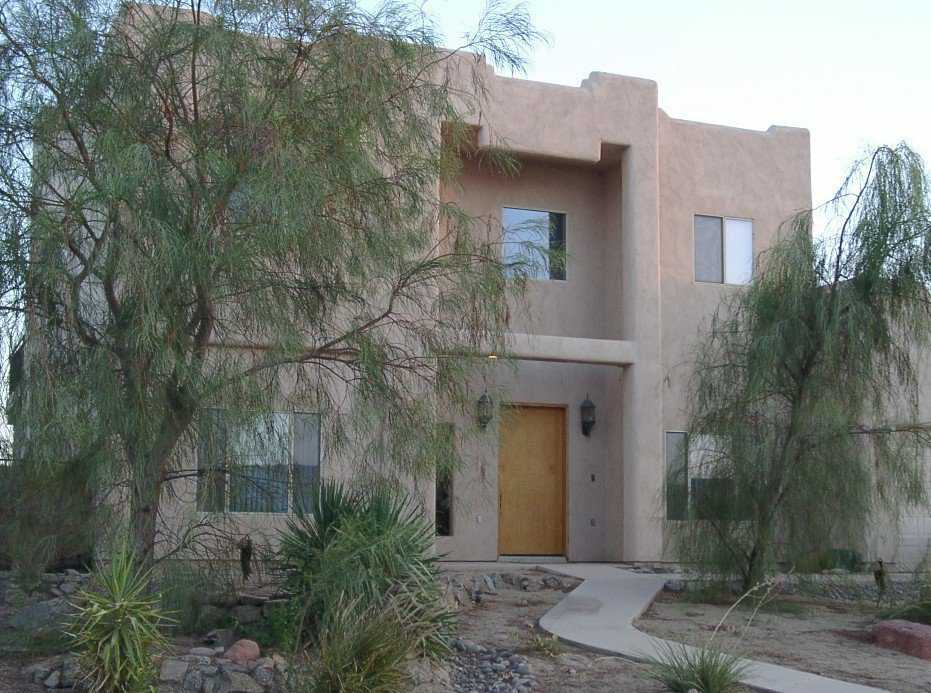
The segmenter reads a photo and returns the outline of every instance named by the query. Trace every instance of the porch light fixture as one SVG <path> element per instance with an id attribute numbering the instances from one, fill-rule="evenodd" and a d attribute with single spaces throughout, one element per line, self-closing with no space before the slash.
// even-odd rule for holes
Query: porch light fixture
<path id="1" fill-rule="evenodd" d="M 492 419 L 493 417 L 493 401 L 486 390 L 477 401 L 476 412 L 476 417 L 480 428 L 485 429 Z"/>
<path id="2" fill-rule="evenodd" d="M 596 408 L 594 403 L 589 398 L 588 394 L 586 394 L 586 399 L 581 403 L 580 407 L 582 434 L 586 436 L 589 436 L 596 422 L 595 411 Z"/>

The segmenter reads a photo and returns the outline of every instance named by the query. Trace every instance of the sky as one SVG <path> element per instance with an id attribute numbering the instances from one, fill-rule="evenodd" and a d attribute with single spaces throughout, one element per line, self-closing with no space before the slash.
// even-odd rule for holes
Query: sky
<path id="1" fill-rule="evenodd" d="M 675 0 L 528 0 L 525 4 L 535 25 L 546 37 L 527 54 L 527 79 L 577 86 L 593 70 L 653 79 L 658 82 L 660 107 L 673 117 L 762 130 L 773 124 L 808 128 L 811 134 L 813 203 L 817 205 L 833 197 L 853 162 L 877 145 L 905 141 L 931 164 L 931 0 L 840 1 Z M 436 20 L 449 46 L 477 22 L 485 6 L 485 0 L 425 0 L 423 9 Z"/>

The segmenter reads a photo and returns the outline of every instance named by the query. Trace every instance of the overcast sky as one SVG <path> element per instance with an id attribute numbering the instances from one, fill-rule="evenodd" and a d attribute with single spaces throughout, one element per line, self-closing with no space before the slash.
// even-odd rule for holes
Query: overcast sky
<path id="1" fill-rule="evenodd" d="M 853 161 L 874 145 L 906 141 L 931 163 L 931 0 L 809 0 L 805 1 L 709 0 L 529 0 L 526 4 L 537 28 L 548 38 L 530 53 L 526 78 L 575 86 L 594 70 L 654 79 L 659 84 L 659 105 L 672 117 L 764 130 L 771 124 L 805 127 L 811 131 L 813 201 L 817 204 L 831 198 Z M 438 21 L 450 46 L 478 20 L 485 0 L 425 0 L 425 11 Z"/>

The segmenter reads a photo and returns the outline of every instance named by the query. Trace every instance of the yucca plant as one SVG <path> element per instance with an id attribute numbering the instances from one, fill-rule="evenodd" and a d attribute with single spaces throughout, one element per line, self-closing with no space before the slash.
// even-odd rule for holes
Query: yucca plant
<path id="1" fill-rule="evenodd" d="M 398 608 L 379 609 L 363 607 L 360 602 L 341 598 L 332 605 L 322 619 L 313 643 L 314 655 L 306 667 L 292 672 L 292 680 L 287 688 L 295 693 L 400 693 L 409 690 L 408 658 L 415 645 L 411 637 L 410 628 L 404 625 L 398 617 Z"/>
<path id="2" fill-rule="evenodd" d="M 649 677 L 664 684 L 667 688 L 675 693 L 687 693 L 692 690 L 701 693 L 729 693 L 739 690 L 740 680 L 746 673 L 748 664 L 736 655 L 711 645 L 693 647 L 680 643 L 660 641 L 656 644 L 657 654 L 647 658 L 649 666 L 647 673 Z"/>
<path id="3" fill-rule="evenodd" d="M 171 622 L 162 611 L 157 598 L 149 593 L 150 573 L 140 568 L 131 549 L 124 545 L 115 550 L 110 560 L 98 564 L 90 589 L 80 592 L 72 621 L 67 633 L 73 648 L 78 652 L 83 676 L 83 687 L 92 693 L 140 693 L 154 690 L 151 683 L 154 675 L 153 650 L 166 647 L 167 642 L 159 628 Z"/>

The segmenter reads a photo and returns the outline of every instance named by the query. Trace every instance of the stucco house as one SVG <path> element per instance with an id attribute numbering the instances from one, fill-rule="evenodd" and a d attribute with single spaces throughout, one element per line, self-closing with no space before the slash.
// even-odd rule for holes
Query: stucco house
<path id="1" fill-rule="evenodd" d="M 674 561 L 666 550 L 665 473 L 685 435 L 684 389 L 689 375 L 688 355 L 701 323 L 717 306 L 722 295 L 750 281 L 755 257 L 775 240 L 784 220 L 811 206 L 809 134 L 803 129 L 774 126 L 763 132 L 672 119 L 658 107 L 658 84 L 642 79 L 595 72 L 577 88 L 499 76 L 484 66 L 487 98 L 474 120 L 478 147 L 503 144 L 521 164 L 516 177 L 481 168 L 478 157 L 465 161 L 460 179 L 445 186 L 440 195 L 472 215 L 501 225 L 505 255 L 527 238 L 528 229 L 549 229 L 535 240 L 565 253 L 564 266 L 537 266 L 521 304 L 513 306 L 507 356 L 472 384 L 483 434 L 456 436 L 465 464 L 451 480 L 421 488 L 426 509 L 436 512 L 437 550 L 449 560 L 486 561 L 519 556 L 575 561 Z M 283 490 L 271 504 L 229 488 L 219 507 L 207 504 L 204 477 L 177 494 L 191 511 L 228 510 L 240 531 L 272 537 L 301 499 Z M 341 476 L 346 466 L 327 450 L 326 425 L 314 417 L 282 414 L 276 425 L 291 442 L 293 479 Z M 474 429 L 474 422 L 458 421 L 456 430 Z"/>
<path id="2" fill-rule="evenodd" d="M 440 494 L 442 520 L 438 548 L 452 560 L 491 560 L 514 555 L 554 556 L 573 561 L 655 561 L 664 559 L 665 472 L 685 434 L 684 398 L 690 345 L 723 294 L 750 281 L 755 257 L 775 240 L 782 221 L 811 206 L 809 133 L 803 129 L 774 126 L 762 132 L 673 119 L 658 107 L 658 85 L 650 80 L 594 72 L 576 88 L 489 75 L 487 120 L 521 163 L 519 176 L 504 179 L 467 162 L 461 182 L 444 193 L 472 214 L 500 218 L 506 238 L 519 237 L 521 221 L 538 216 L 549 217 L 551 247 L 565 248 L 565 267 L 541 268 L 528 289 L 526 310 L 516 310 L 510 344 L 517 368 L 501 364 L 494 383 L 475 383 L 476 396 L 500 386 L 508 399 L 488 426 L 489 434 L 469 443 L 466 468 Z"/>

